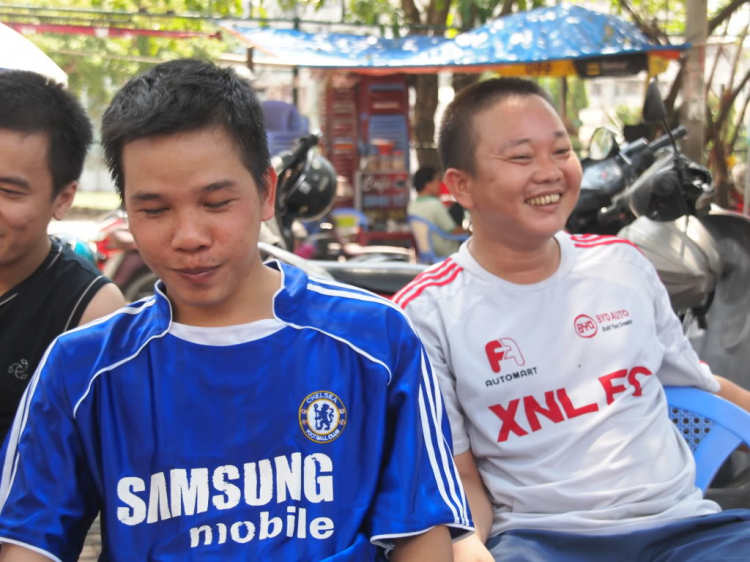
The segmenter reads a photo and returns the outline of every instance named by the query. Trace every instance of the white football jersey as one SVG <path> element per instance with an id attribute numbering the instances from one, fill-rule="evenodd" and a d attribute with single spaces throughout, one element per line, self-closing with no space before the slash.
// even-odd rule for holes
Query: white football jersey
<path id="1" fill-rule="evenodd" d="M 437 373 L 451 422 L 455 455 L 472 450 L 494 507 L 493 535 L 515 528 L 552 530 L 577 533 L 602 534 L 649 527 L 667 520 L 710 513 L 720 510 L 714 502 L 706 501 L 694 484 L 695 468 L 691 451 L 668 417 L 663 385 L 694 386 L 716 392 L 720 386 L 683 336 L 679 320 L 670 307 L 668 295 L 653 266 L 631 243 L 615 237 L 556 235 L 561 251 L 559 270 L 541 283 L 522 285 L 510 283 L 481 268 L 465 244 L 451 258 L 427 270 L 393 298 L 414 322 Z"/>

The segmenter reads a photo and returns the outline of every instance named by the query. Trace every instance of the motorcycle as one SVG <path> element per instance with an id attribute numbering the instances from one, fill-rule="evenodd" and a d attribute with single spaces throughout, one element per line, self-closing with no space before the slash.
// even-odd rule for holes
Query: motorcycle
<path id="1" fill-rule="evenodd" d="M 581 160 L 583 172 L 579 199 L 566 224 L 566 230 L 573 234 L 593 233 L 615 235 L 624 224 L 634 219 L 627 205 L 623 205 L 622 193 L 655 163 L 657 153 L 670 146 L 670 136 L 676 139 L 684 137 L 688 131 L 681 126 L 651 142 L 642 138 L 619 146 L 612 131 L 603 127 L 596 130 L 591 139 L 588 157 Z"/>
<path id="2" fill-rule="evenodd" d="M 283 153 L 273 158 L 272 163 L 277 174 L 276 217 L 261 225 L 259 245 L 263 259 L 276 259 L 299 267 L 315 277 L 332 279 L 357 286 L 386 297 L 392 296 L 425 268 L 422 264 L 411 263 L 409 249 L 383 246 L 360 248 L 356 255 L 350 250 L 347 261 L 310 260 L 293 253 L 296 246 L 295 227 L 301 221 L 310 221 L 324 218 L 332 208 L 336 192 L 336 174 L 329 162 L 313 150 L 320 139 L 316 133 L 301 138 L 293 151 Z M 127 301 L 134 301 L 152 294 L 156 277 L 144 262 L 128 228 L 127 216 L 124 210 L 116 210 L 104 216 L 95 239 L 99 268 L 121 288 Z M 335 247 L 337 240 L 332 234 L 330 245 Z M 340 252 L 332 255 L 339 258 L 348 256 Z"/>
<path id="3" fill-rule="evenodd" d="M 599 174 L 600 186 L 591 191 L 612 198 L 609 203 L 592 214 L 578 213 L 576 225 L 617 231 L 618 235 L 636 244 L 654 265 L 667 289 L 673 308 L 683 320 L 684 331 L 697 353 L 713 370 L 743 387 L 750 388 L 750 374 L 746 367 L 750 362 L 750 293 L 747 289 L 750 278 L 750 221 L 747 217 L 709 204 L 713 191 L 711 173 L 681 154 L 675 138 L 682 134 L 667 133 L 667 146 L 663 137 L 638 152 L 637 157 L 652 151 L 649 165 L 637 175 L 637 165 L 629 166 L 623 152 L 632 151 L 632 146 L 619 150 L 611 133 L 598 139 L 594 156 L 606 156 L 586 170 L 606 170 L 609 175 Z M 746 452 L 737 452 L 721 470 L 707 494 L 725 508 L 750 507 L 750 458 Z M 666 124 L 666 113 L 656 81 L 649 85 L 643 112 L 644 122 Z M 615 172 L 611 162 L 616 162 L 621 174 Z"/>

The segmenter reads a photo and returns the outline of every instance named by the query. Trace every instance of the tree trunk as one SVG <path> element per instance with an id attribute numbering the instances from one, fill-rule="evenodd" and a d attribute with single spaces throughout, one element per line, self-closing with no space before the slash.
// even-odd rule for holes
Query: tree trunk
<path id="1" fill-rule="evenodd" d="M 729 193 L 730 189 L 729 180 L 729 173 L 726 161 L 726 155 L 723 143 L 719 140 L 714 142 L 713 147 L 713 179 L 716 196 L 716 203 L 723 208 L 729 208 Z"/>
<path id="2" fill-rule="evenodd" d="M 415 87 L 416 95 L 414 111 L 413 134 L 419 166 L 430 166 L 440 169 L 441 167 L 435 141 L 435 126 L 434 119 L 438 101 L 438 75 L 417 75 L 415 81 Z"/>

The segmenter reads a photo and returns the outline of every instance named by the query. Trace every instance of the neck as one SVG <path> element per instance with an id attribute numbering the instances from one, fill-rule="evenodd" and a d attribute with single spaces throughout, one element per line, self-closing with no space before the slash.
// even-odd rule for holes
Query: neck
<path id="1" fill-rule="evenodd" d="M 277 271 L 266 266 L 258 259 L 252 270 L 245 280 L 236 290 L 233 296 L 216 305 L 203 307 L 185 307 L 173 301 L 175 321 L 184 324 L 201 327 L 220 327 L 245 324 L 260 320 L 274 318 L 273 302 L 274 296 L 280 287 L 281 279 L 281 274 Z"/>
<path id="2" fill-rule="evenodd" d="M 558 269 L 561 259 L 561 254 L 558 242 L 555 238 L 550 238 L 536 245 L 524 246 L 518 246 L 499 242 L 495 237 L 486 237 L 475 231 L 469 243 L 469 250 L 478 263 L 487 271 L 509 282 L 517 284 L 532 284 L 540 282 L 550 277 Z"/>
<path id="3" fill-rule="evenodd" d="M 51 242 L 49 238 L 45 233 L 44 237 L 39 240 L 31 249 L 23 254 L 16 260 L 6 264 L 0 265 L 0 295 L 3 295 L 12 289 L 35 272 L 39 266 L 43 263 L 50 251 L 51 246 Z"/>

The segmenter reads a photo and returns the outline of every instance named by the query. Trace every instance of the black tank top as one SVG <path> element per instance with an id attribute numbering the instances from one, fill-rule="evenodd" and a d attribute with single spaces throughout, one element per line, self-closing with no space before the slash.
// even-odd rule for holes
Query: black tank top
<path id="1" fill-rule="evenodd" d="M 93 297 L 102 286 L 110 282 L 94 265 L 53 240 L 50 253 L 34 273 L 5 294 L 0 296 L 0 445 L 11 427 L 17 406 L 26 387 L 49 345 L 59 334 L 78 325 L 83 313 Z"/>

